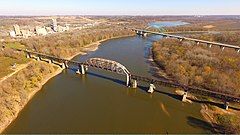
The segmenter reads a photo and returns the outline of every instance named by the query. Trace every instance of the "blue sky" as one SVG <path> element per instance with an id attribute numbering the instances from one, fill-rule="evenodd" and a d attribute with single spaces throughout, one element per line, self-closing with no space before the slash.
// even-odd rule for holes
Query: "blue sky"
<path id="1" fill-rule="evenodd" d="M 230 15 L 240 15 L 240 0 L 0 0 L 0 15 Z"/>

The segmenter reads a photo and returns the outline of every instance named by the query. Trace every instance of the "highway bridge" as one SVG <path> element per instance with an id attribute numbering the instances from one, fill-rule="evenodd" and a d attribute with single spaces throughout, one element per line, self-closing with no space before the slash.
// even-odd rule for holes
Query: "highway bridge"
<path id="1" fill-rule="evenodd" d="M 145 30 L 138 29 L 132 28 L 132 30 L 136 32 L 136 34 L 143 36 L 147 36 L 147 34 L 161 35 L 162 36 L 168 38 L 172 38 L 179 39 L 181 41 L 185 40 L 190 41 L 196 42 L 197 46 L 198 45 L 201 43 L 206 44 L 211 48 L 213 46 L 217 46 L 221 48 L 223 51 L 226 48 L 234 49 L 237 53 L 240 53 L 240 46 L 233 45 L 220 43 L 214 42 L 203 40 L 191 38 L 181 36 L 170 34 L 157 32 Z"/>
<path id="2" fill-rule="evenodd" d="M 220 92 L 217 92 L 201 88 L 190 86 L 183 85 L 172 81 L 166 80 L 160 80 L 141 76 L 132 74 L 125 66 L 115 61 L 105 59 L 101 58 L 91 58 L 83 62 L 81 62 L 60 58 L 37 52 L 30 51 L 28 50 L 24 50 L 18 49 L 19 51 L 23 51 L 26 55 L 27 58 L 33 58 L 39 61 L 41 61 L 40 60 L 59 65 L 64 69 L 69 67 L 69 65 L 74 65 L 78 67 L 76 71 L 77 74 L 85 74 L 88 68 L 90 67 L 104 70 L 116 73 L 121 75 L 125 75 L 126 77 L 126 86 L 128 87 L 137 88 L 138 83 L 142 82 L 146 82 L 150 84 L 148 92 L 152 93 L 154 91 L 155 87 L 154 85 L 173 87 L 181 88 L 185 90 L 184 94 L 182 96 L 182 101 L 186 100 L 187 96 L 187 93 L 191 93 L 210 97 L 224 101 L 224 105 L 228 108 L 228 104 L 227 106 L 226 103 L 231 102 L 235 102 L 239 103 L 240 101 L 240 97 L 238 96 L 228 94 Z"/>

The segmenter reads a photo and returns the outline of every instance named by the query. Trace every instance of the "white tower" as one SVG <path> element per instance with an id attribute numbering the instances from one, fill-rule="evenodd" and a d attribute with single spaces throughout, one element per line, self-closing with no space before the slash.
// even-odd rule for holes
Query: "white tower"
<path id="1" fill-rule="evenodd" d="M 57 20 L 56 19 L 52 19 L 52 28 L 54 32 L 57 32 Z"/>

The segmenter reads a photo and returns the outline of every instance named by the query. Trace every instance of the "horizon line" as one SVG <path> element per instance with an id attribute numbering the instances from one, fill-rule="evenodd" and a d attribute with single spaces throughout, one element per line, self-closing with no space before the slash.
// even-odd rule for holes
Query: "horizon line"
<path id="1" fill-rule="evenodd" d="M 134 15 L 128 14 L 130 15 L 121 14 L 123 15 L 119 14 L 114 15 L 100 14 L 78 14 L 80 15 L 74 14 L 65 14 L 67 15 L 61 14 L 45 15 L 29 15 L 25 14 L 19 15 L 1 15 L 0 13 L 0 16 L 240 16 L 240 14 L 195 14 L 197 15 L 189 14 L 170 14 L 154 15 L 148 15 L 150 14 L 142 15 Z"/>

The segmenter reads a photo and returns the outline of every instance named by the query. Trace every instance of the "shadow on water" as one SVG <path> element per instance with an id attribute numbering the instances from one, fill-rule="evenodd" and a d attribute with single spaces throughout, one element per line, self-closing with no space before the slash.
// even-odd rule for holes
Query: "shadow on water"
<path id="1" fill-rule="evenodd" d="M 212 124 L 208 122 L 202 120 L 191 116 L 188 116 L 187 119 L 187 123 L 191 126 L 197 128 L 201 128 L 201 129 L 209 131 L 211 133 L 225 133 L 222 131 L 223 127 L 221 126 L 216 124 Z M 91 76 L 93 76 L 104 79 L 109 80 L 115 83 L 125 86 L 125 81 L 124 81 L 110 77 L 109 77 L 95 73 L 91 72 L 88 71 L 87 74 Z M 172 98 L 180 101 L 181 100 L 181 96 L 176 94 L 171 93 L 162 91 L 156 89 L 155 92 L 165 95 L 166 95 Z M 215 105 L 219 106 L 221 104 L 211 103 L 213 102 L 201 101 L 193 100 L 194 102 L 207 104 Z M 149 87 L 147 86 L 145 86 L 139 85 L 138 88 L 143 91 L 146 93 Z M 75 71 L 78 69 L 74 68 L 69 68 L 70 71 Z M 165 133 L 168 134 L 168 132 Z M 67 70 L 66 71 L 67 73 Z"/>
<path id="2" fill-rule="evenodd" d="M 91 72 L 88 71 L 87 74 L 93 76 L 104 79 L 109 80 L 113 82 L 121 85 L 126 86 L 126 82 L 119 79 L 114 79 L 116 78 L 109 77 L 99 74 Z M 197 103 L 210 105 L 215 106 L 220 108 L 224 108 L 224 104 L 223 103 L 219 103 L 212 101 L 205 101 L 189 98 L 187 98 L 193 102 Z M 157 89 L 154 91 L 160 94 L 169 96 L 169 97 L 174 99 L 177 100 L 181 101 L 182 100 L 182 96 L 180 95 L 168 92 L 161 91 Z M 148 93 L 147 92 L 149 88 L 148 86 L 138 85 L 138 88 L 144 92 Z M 73 67 L 69 67 L 68 70 L 75 72 L 77 71 L 77 69 Z M 235 107 L 231 106 L 229 106 L 229 108 L 235 110 L 240 111 L 240 108 Z M 65 70 L 63 71 L 67 72 L 67 70 Z M 157 76 L 155 77 L 160 77 L 158 76 Z M 164 79 L 163 77 L 162 79 Z"/>
<path id="3" fill-rule="evenodd" d="M 175 94 L 162 91 L 156 90 L 154 91 L 157 92 L 161 94 L 166 95 L 174 99 L 181 101 L 182 97 L 183 96 Z"/>
<path id="4" fill-rule="evenodd" d="M 95 73 L 91 72 L 87 72 L 87 74 L 97 77 L 108 80 L 113 81 L 113 82 L 121 85 L 126 86 L 126 82 L 121 80 L 109 77 Z M 148 88 L 148 87 L 140 85 L 138 85 L 138 88 L 143 91 L 146 92 L 147 92 Z"/>
<path id="5" fill-rule="evenodd" d="M 104 79 L 112 81 L 115 83 L 122 85 L 124 85 L 125 87 L 126 83 L 126 82 L 121 80 L 110 77 L 109 77 L 99 74 L 88 71 L 87 70 L 87 74 L 91 76 L 93 76 Z M 71 67 L 69 67 L 68 70 L 75 72 L 77 71 L 77 68 Z"/>
<path id="6" fill-rule="evenodd" d="M 219 103 L 211 101 L 202 101 L 194 99 L 189 99 L 192 101 L 197 103 L 206 104 L 214 106 L 221 108 L 223 108 L 223 104 L 221 103 Z"/>
<path id="7" fill-rule="evenodd" d="M 150 88 L 145 86 L 140 85 L 136 86 L 141 90 L 145 92 L 148 92 L 146 91 Z"/>
<path id="8" fill-rule="evenodd" d="M 105 79 L 112 81 L 121 85 L 124 85 L 125 87 L 126 82 L 118 79 L 110 78 L 112 77 L 107 77 L 103 75 L 97 74 L 92 72 L 88 72 L 89 75 L 95 76 L 100 78 Z M 181 101 L 181 96 L 179 95 L 166 92 L 161 91 L 159 90 L 155 90 L 155 92 L 157 92 L 161 94 L 166 95 L 174 99 Z M 148 91 L 149 87 L 147 86 L 138 85 L 138 88 L 143 91 L 146 92 Z"/>
<path id="9" fill-rule="evenodd" d="M 95 73 L 91 72 L 87 72 L 87 74 L 93 76 L 98 77 L 104 79 L 109 80 L 121 85 L 126 85 L 126 82 L 118 79 L 116 79 L 102 75 Z"/>
<path id="10" fill-rule="evenodd" d="M 68 70 L 75 72 L 79 69 L 73 67 L 69 67 Z"/>
<path id="11" fill-rule="evenodd" d="M 224 108 L 224 104 L 222 103 L 220 103 L 212 101 L 202 101 L 194 99 L 189 99 L 192 101 L 196 103 L 205 104 L 218 107 L 223 109 Z M 235 107 L 233 106 L 229 106 L 229 109 L 234 109 L 232 110 L 240 111 L 240 108 Z"/>
<path id="12" fill-rule="evenodd" d="M 192 126 L 198 128 L 202 128 L 203 130 L 207 130 L 212 133 L 218 133 L 222 134 L 225 133 L 221 130 L 223 130 L 223 127 L 219 125 L 214 123 L 210 123 L 197 118 L 196 118 L 189 116 L 187 118 L 187 123 Z"/>

